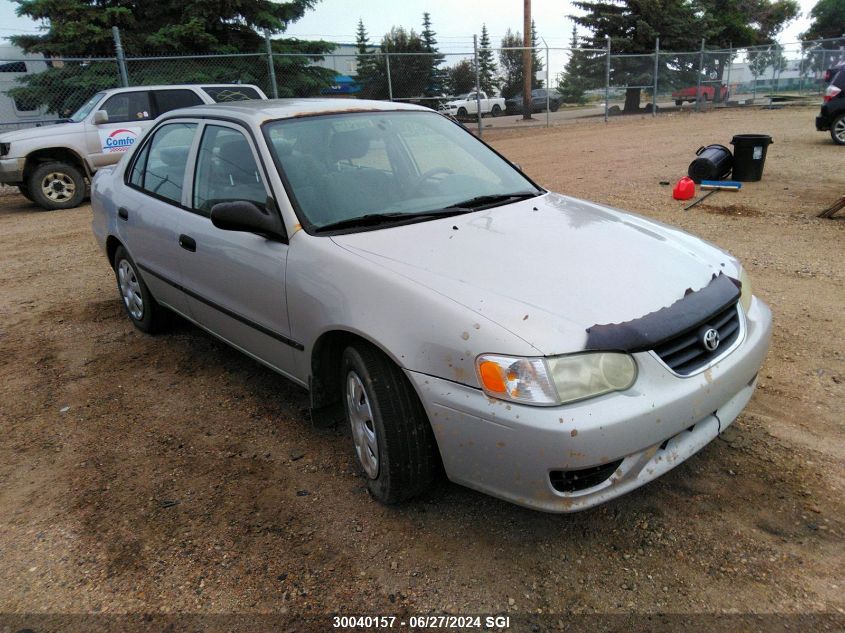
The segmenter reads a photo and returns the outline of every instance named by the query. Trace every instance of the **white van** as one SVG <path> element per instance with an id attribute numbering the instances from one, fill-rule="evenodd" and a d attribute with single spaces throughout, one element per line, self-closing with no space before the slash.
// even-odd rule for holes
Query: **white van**
<path id="1" fill-rule="evenodd" d="M 34 104 L 29 104 L 22 100 L 11 97 L 8 93 L 10 89 L 24 85 L 19 81 L 24 76 L 45 71 L 49 67 L 49 63 L 41 54 L 26 54 L 19 47 L 7 45 L 0 45 L 0 133 L 27 127 L 32 127 L 40 123 L 55 121 L 58 117 L 54 114 L 48 112 L 46 107 Z"/>
<path id="2" fill-rule="evenodd" d="M 257 86 L 244 84 L 218 84 L 200 85 L 183 84 L 173 85 L 143 86 L 105 90 L 95 94 L 65 122 L 0 134 L 0 183 L 17 186 L 25 197 L 48 210 L 76 207 L 85 199 L 90 179 L 99 168 L 116 163 L 153 123 L 158 116 L 171 110 L 197 105 L 268 98 Z"/>

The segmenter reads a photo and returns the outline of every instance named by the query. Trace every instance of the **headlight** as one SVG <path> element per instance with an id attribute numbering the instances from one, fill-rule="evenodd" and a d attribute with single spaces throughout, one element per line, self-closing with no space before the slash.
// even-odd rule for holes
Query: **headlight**
<path id="1" fill-rule="evenodd" d="M 537 406 L 553 406 L 593 397 L 614 391 L 622 391 L 631 387 L 636 380 L 637 368 L 634 360 L 628 353 L 591 352 L 573 355 L 545 358 L 520 358 L 489 354 L 480 355 L 475 362 L 483 390 L 490 397 Z"/>
<path id="2" fill-rule="evenodd" d="M 750 279 L 743 267 L 740 272 L 741 293 L 740 298 L 740 303 L 745 313 L 748 314 L 752 300 L 752 287 Z"/>

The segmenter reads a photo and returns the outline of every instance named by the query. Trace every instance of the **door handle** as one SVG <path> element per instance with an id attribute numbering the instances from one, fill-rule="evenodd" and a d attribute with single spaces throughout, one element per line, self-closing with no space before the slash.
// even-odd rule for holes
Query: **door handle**
<path id="1" fill-rule="evenodd" d="M 118 217 L 125 221 L 128 221 L 129 213 L 128 215 L 128 211 L 125 207 L 121 207 L 119 208 L 118 209 Z"/>
<path id="2" fill-rule="evenodd" d="M 182 248 L 191 252 L 196 252 L 196 241 L 192 238 L 183 234 L 179 236 L 179 244 Z"/>

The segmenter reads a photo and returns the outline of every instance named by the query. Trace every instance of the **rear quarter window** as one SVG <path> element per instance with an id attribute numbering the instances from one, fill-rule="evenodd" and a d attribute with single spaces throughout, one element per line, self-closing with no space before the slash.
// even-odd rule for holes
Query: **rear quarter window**
<path id="1" fill-rule="evenodd" d="M 246 86 L 241 87 L 239 86 L 204 86 L 202 89 L 217 103 L 251 100 L 258 100 L 262 98 L 258 91 L 253 88 Z"/>
<path id="2" fill-rule="evenodd" d="M 158 114 L 160 115 L 175 109 L 203 104 L 202 100 L 196 93 L 191 90 L 183 89 L 174 89 L 172 90 L 157 90 L 153 92 Z"/>

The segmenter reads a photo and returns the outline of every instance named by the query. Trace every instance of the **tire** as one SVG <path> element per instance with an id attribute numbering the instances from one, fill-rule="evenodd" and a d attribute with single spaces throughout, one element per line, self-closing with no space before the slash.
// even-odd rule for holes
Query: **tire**
<path id="1" fill-rule="evenodd" d="M 501 112 L 501 108 L 498 104 L 494 104 L 491 110 L 491 114 L 493 118 L 500 116 L 502 111 Z"/>
<path id="2" fill-rule="evenodd" d="M 707 93 L 702 93 L 702 101 L 706 103 L 707 102 L 709 101 L 709 97 Z"/>
<path id="3" fill-rule="evenodd" d="M 675 100 L 675 105 L 679 107 L 683 105 L 684 101 L 682 100 Z"/>
<path id="4" fill-rule="evenodd" d="M 838 145 L 845 145 L 845 113 L 842 113 L 833 120 L 830 126 L 830 134 L 834 143 Z"/>
<path id="5" fill-rule="evenodd" d="M 557 112 L 560 106 L 560 103 L 556 101 L 551 101 L 550 104 L 550 111 L 553 112 Z"/>
<path id="6" fill-rule="evenodd" d="M 118 289 L 125 312 L 135 326 L 144 333 L 152 334 L 164 330 L 169 322 L 168 315 L 165 309 L 156 302 L 142 278 L 134 261 L 122 245 L 116 249 L 113 263 Z"/>
<path id="7" fill-rule="evenodd" d="M 368 490 L 372 497 L 383 504 L 394 504 L 417 496 L 429 487 L 440 471 L 440 463 L 433 432 L 423 407 L 404 373 L 380 351 L 366 344 L 358 344 L 344 349 L 341 364 L 341 376 L 342 394 L 347 420 L 350 425 L 356 458 L 365 478 Z"/>
<path id="8" fill-rule="evenodd" d="M 466 118 L 468 113 L 467 112 L 466 108 L 462 107 L 460 107 L 457 112 L 456 116 L 460 119 L 462 118 Z"/>
<path id="9" fill-rule="evenodd" d="M 86 184 L 84 176 L 77 167 L 63 162 L 48 162 L 40 165 L 34 169 L 27 179 L 26 186 L 34 202 L 46 210 L 68 209 L 79 206 L 85 198 L 86 192 Z"/>
<path id="10" fill-rule="evenodd" d="M 26 184 L 19 184 L 18 187 L 20 194 L 24 196 L 28 200 L 31 202 L 35 202 Z"/>

